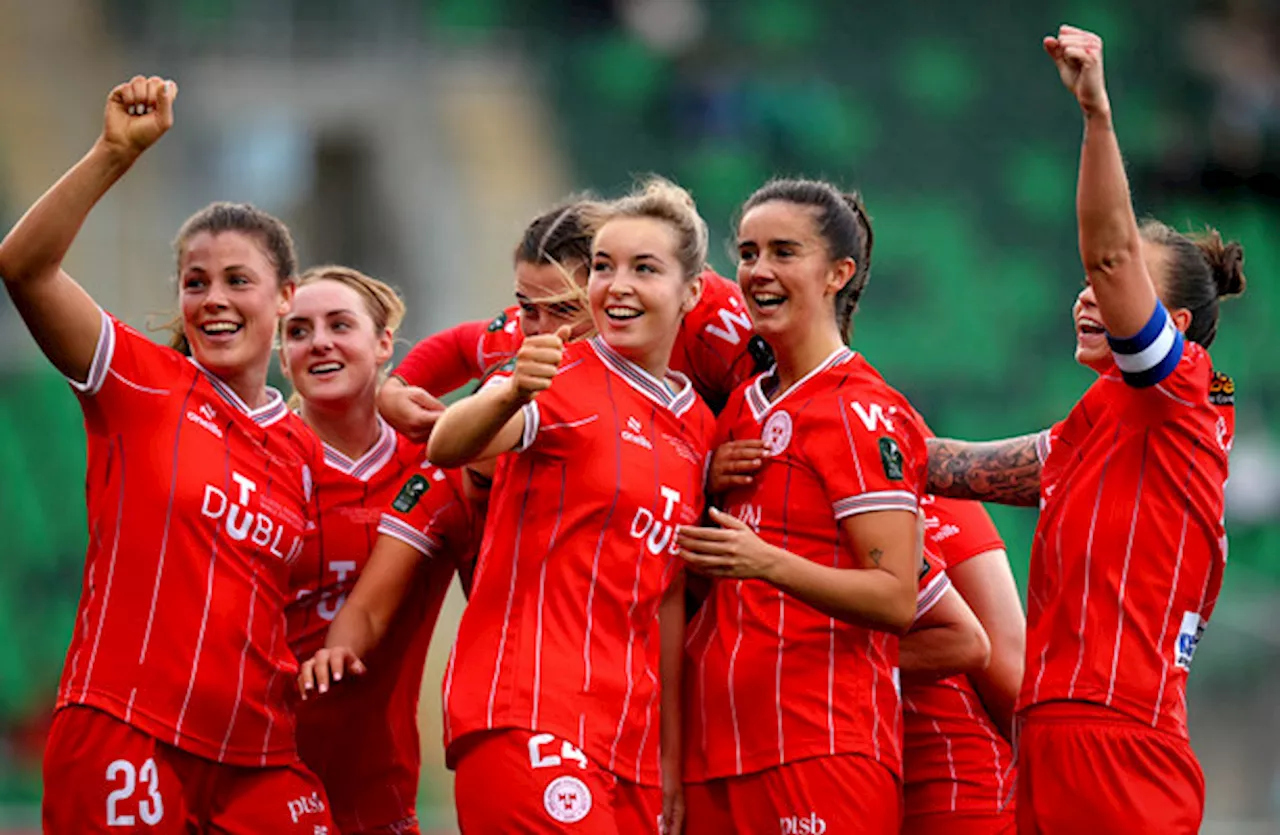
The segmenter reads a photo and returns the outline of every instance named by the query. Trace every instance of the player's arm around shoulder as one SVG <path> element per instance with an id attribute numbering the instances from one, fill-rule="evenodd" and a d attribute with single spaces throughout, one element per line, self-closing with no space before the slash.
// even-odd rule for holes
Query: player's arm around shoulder
<path id="1" fill-rule="evenodd" d="M 927 439 L 927 492 L 946 497 L 1031 507 L 1039 505 L 1042 467 L 1047 454 L 1048 430 L 1042 432 L 994 441 L 976 442 L 942 438 Z"/>
<path id="2" fill-rule="evenodd" d="M 528 445 L 537 431 L 537 413 L 533 403 L 538 394 L 550 388 L 562 361 L 569 329 L 566 325 L 554 334 L 543 334 L 526 339 L 518 352 L 509 376 L 495 378 L 478 392 L 451 405 L 440 418 L 431 435 L 428 447 L 428 458 L 433 464 L 443 467 L 455 467 L 490 458 Z"/>

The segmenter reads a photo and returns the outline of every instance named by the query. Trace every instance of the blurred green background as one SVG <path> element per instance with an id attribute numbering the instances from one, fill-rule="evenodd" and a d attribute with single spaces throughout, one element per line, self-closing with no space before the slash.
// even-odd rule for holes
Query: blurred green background
<path id="1" fill-rule="evenodd" d="M 1248 295 L 1225 305 L 1214 362 L 1237 380 L 1238 436 L 1229 491 L 1230 571 L 1192 681 L 1192 730 L 1209 782 L 1209 832 L 1280 832 L 1280 777 L 1277 682 L 1280 586 L 1280 283 L 1273 278 L 1280 263 L 1280 73 L 1274 4 L 1183 0 L 1014 4 L 931 0 L 893 5 L 826 0 L 381 0 L 359 3 L 226 0 L 54 0 L 40 5 L 0 4 L 0 219 L 5 226 L 92 141 L 106 90 L 135 71 L 171 74 L 183 85 L 178 129 L 94 216 L 73 253 L 73 267 L 103 304 L 138 325 L 170 305 L 165 244 L 186 214 L 213 198 L 251 199 L 286 218 L 297 233 L 303 262 L 347 262 L 397 283 L 410 301 L 409 341 L 459 320 L 491 315 L 510 294 L 509 252 L 525 220 L 572 188 L 615 195 L 643 172 L 663 172 L 692 190 L 713 231 L 712 261 L 733 276 L 729 243 L 735 210 L 756 187 L 776 174 L 822 177 L 863 193 L 877 230 L 872 279 L 856 321 L 854 344 L 919 407 L 939 434 L 983 439 L 1038 430 L 1063 416 L 1092 378 L 1073 363 L 1069 307 L 1083 277 L 1075 249 L 1074 192 L 1081 119 L 1039 43 L 1064 20 L 1102 33 L 1115 117 L 1139 211 L 1186 229 L 1211 224 L 1245 245 Z M 83 432 L 75 400 L 33 349 L 6 299 L 0 299 L 0 468 L 10 476 L 1 491 L 0 643 L 0 824 L 33 825 L 43 734 L 75 611 L 84 551 Z M 425 819 L 451 831 L 447 778 L 439 767 L 438 663 L 424 682 Z M 1024 578 L 1034 512 L 995 508 L 1019 579 Z M 449 647 L 447 618 L 432 654 Z"/>

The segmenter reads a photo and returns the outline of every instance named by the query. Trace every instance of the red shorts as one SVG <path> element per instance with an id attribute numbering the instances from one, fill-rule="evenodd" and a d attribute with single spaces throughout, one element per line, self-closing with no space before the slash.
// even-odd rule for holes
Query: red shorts
<path id="1" fill-rule="evenodd" d="M 1035 706 L 1020 716 L 1017 805 L 1018 833 L 1048 835 L 1086 832 L 1090 835 L 1124 835 L 1147 832 L 1175 835 L 1198 833 L 1204 815 L 1205 787 L 1202 772 L 1188 742 L 1144 725 L 1108 708 L 1080 703 L 1056 702 Z"/>
<path id="2" fill-rule="evenodd" d="M 887 768 L 869 757 L 858 755 L 839 755 L 807 759 L 739 777 L 720 778 L 703 783 L 685 784 L 685 832 L 692 833 L 779 831 L 783 835 L 818 835 L 855 832 L 865 835 L 898 835 L 902 818 L 900 781 Z"/>
<path id="3" fill-rule="evenodd" d="M 1013 810 L 1001 814 L 966 812 L 944 812 L 913 815 L 908 814 L 904 821 L 901 831 L 902 835 L 1015 835 L 1017 822 Z"/>
<path id="4" fill-rule="evenodd" d="M 475 739 L 462 741 L 456 758 L 455 799 L 460 831 L 466 835 L 481 835 L 511 833 L 563 833 L 570 824 L 573 832 L 585 835 L 611 835 L 661 832 L 662 790 L 628 782 L 591 763 L 580 750 L 556 736 L 514 729 L 474 735 Z"/>
<path id="5" fill-rule="evenodd" d="M 421 835 L 420 826 L 416 816 L 393 823 L 369 828 L 341 829 L 341 835 Z M 335 834 L 339 831 L 335 829 Z"/>
<path id="6" fill-rule="evenodd" d="M 336 835 L 321 782 L 301 765 L 266 768 L 240 767 L 215 763 L 167 745 L 104 712 L 89 707 L 71 706 L 59 710 L 53 719 L 44 760 L 43 832 L 50 833 L 183 833 L 193 829 L 236 835 L 268 831 L 306 835 Z"/>

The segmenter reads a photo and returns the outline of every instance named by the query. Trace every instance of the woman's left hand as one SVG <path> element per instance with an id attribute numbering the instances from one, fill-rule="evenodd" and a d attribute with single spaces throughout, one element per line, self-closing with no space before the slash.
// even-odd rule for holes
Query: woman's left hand
<path id="1" fill-rule="evenodd" d="M 1064 24 L 1059 29 L 1057 36 L 1046 36 L 1043 41 L 1044 48 L 1056 65 L 1063 83 L 1075 96 L 1085 114 L 1105 114 L 1110 112 L 1103 71 L 1103 42 L 1099 36 L 1091 32 Z"/>
<path id="2" fill-rule="evenodd" d="M 749 525 L 738 518 L 712 507 L 708 515 L 721 527 L 713 528 L 682 525 L 677 532 L 680 555 L 693 570 L 712 577 L 742 579 L 756 578 L 768 580 L 784 557 L 784 553 L 761 539 Z"/>
<path id="3" fill-rule="evenodd" d="M 661 827 L 662 835 L 682 835 L 685 809 L 682 783 L 677 780 L 670 784 L 664 779 L 663 796 L 663 805 Z"/>

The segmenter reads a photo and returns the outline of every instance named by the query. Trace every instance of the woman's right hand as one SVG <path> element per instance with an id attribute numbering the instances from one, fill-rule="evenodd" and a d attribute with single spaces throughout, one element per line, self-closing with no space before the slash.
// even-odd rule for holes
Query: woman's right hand
<path id="1" fill-rule="evenodd" d="M 708 469 L 707 490 L 708 495 L 717 495 L 735 487 L 750 486 L 754 481 L 755 474 L 764 466 L 765 448 L 764 443 L 760 438 L 729 441 L 719 446 L 714 452 Z"/>
<path id="2" fill-rule="evenodd" d="M 509 383 L 512 393 L 518 402 L 527 403 L 533 400 L 536 395 L 550 387 L 563 357 L 565 344 L 572 331 L 571 326 L 561 326 L 554 334 L 540 334 L 525 338 L 515 359 L 515 365 Z"/>
<path id="3" fill-rule="evenodd" d="M 319 650 L 313 657 L 301 665 L 297 679 L 300 696 L 305 702 L 312 693 L 325 694 L 332 683 L 340 682 L 345 674 L 362 675 L 366 672 L 366 667 L 353 651 L 346 647 L 326 647 Z"/>
<path id="4" fill-rule="evenodd" d="M 379 391 L 377 398 L 377 406 L 382 417 L 397 431 L 414 442 L 423 443 L 427 441 L 434 426 L 446 408 L 444 404 L 424 389 L 410 385 L 393 376 L 388 378 Z"/>
<path id="5" fill-rule="evenodd" d="M 117 86 L 110 93 L 106 104 L 103 133 L 100 140 L 106 147 L 126 160 L 131 161 L 156 142 L 173 125 L 173 104 L 178 92 L 177 83 L 155 76 L 148 78 L 136 76 L 129 81 Z"/>

